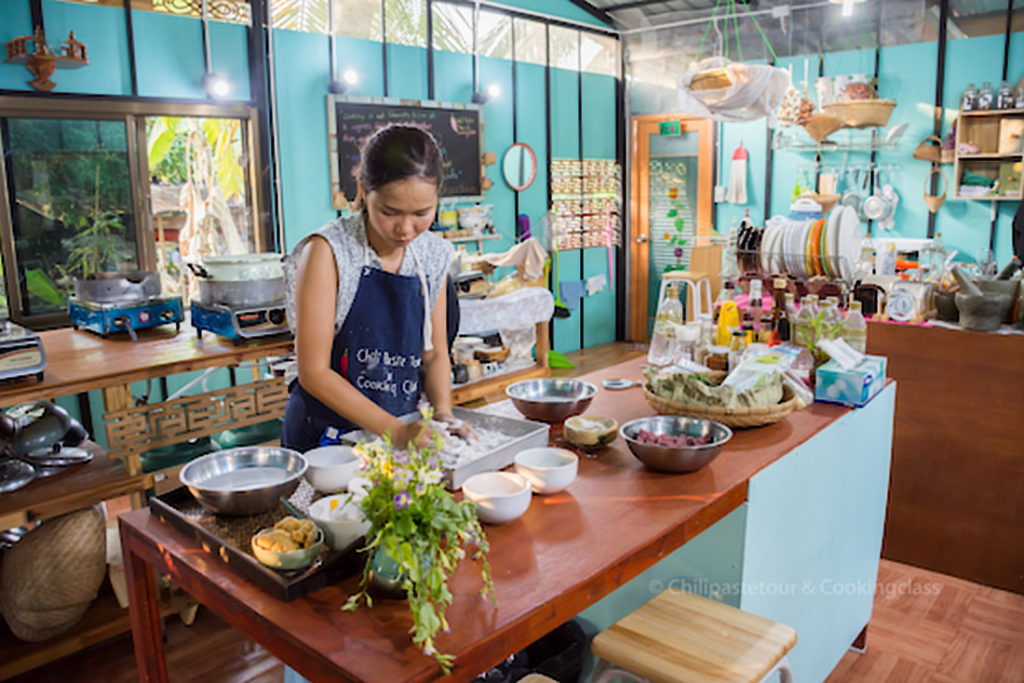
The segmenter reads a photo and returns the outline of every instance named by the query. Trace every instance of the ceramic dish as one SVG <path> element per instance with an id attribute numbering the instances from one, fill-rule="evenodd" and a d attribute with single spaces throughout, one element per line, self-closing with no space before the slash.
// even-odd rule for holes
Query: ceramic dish
<path id="1" fill-rule="evenodd" d="M 557 493 L 568 487 L 576 477 L 578 470 L 578 457 L 573 453 L 564 449 L 547 447 L 529 449 L 522 451 L 515 456 L 516 471 L 529 482 L 533 492 L 544 495 Z"/>
<path id="2" fill-rule="evenodd" d="M 258 546 L 255 541 L 258 536 L 271 529 L 261 529 L 251 538 L 251 548 L 254 555 L 262 564 L 278 570 L 291 570 L 302 569 L 309 566 L 320 554 L 324 541 L 324 532 L 317 526 L 314 543 L 307 548 L 286 552 L 279 552 L 265 549 Z"/>
<path id="3" fill-rule="evenodd" d="M 848 211 L 840 218 L 836 253 L 839 258 L 838 264 L 841 277 L 846 280 L 852 279 L 854 275 L 856 264 L 859 260 L 859 255 L 862 238 L 860 221 Z"/>
<path id="4" fill-rule="evenodd" d="M 838 259 L 838 239 L 841 225 L 847 215 L 852 216 L 854 220 L 859 220 L 857 217 L 857 211 L 847 206 L 843 206 L 837 216 L 835 223 L 828 235 L 827 246 L 833 269 L 838 277 L 841 275 L 841 271 Z"/>
<path id="5" fill-rule="evenodd" d="M 345 551 L 369 530 L 370 524 L 364 517 L 352 494 L 340 494 L 322 498 L 314 502 L 309 509 L 309 516 L 323 533 L 325 542 L 331 549 Z"/>
<path id="6" fill-rule="evenodd" d="M 825 275 L 830 278 L 836 278 L 833 260 L 828 244 L 829 234 L 835 231 L 838 219 L 843 210 L 843 206 L 837 206 L 830 213 L 825 226 L 822 231 L 820 242 L 820 249 L 822 256 L 822 267 Z"/>
<path id="7" fill-rule="evenodd" d="M 530 483 L 521 475 L 510 472 L 485 472 L 470 476 L 461 486 L 465 498 L 475 503 L 477 515 L 481 522 L 492 524 L 501 524 L 509 522 L 521 516 L 529 507 L 532 495 Z"/>
<path id="8" fill-rule="evenodd" d="M 808 249 L 809 259 L 809 271 L 814 275 L 823 275 L 821 252 L 821 235 L 828 220 L 823 218 L 815 222 L 811 230 L 809 237 Z"/>
<path id="9" fill-rule="evenodd" d="M 308 466 L 305 476 L 309 482 L 318 492 L 330 493 L 345 490 L 348 483 L 358 472 L 359 464 L 359 458 L 351 447 L 340 445 L 333 445 L 313 449 L 304 453 Z"/>
<path id="10" fill-rule="evenodd" d="M 594 450 L 602 448 L 614 441 L 617 435 L 618 425 L 616 420 L 609 417 L 587 416 L 575 416 L 566 420 L 564 427 L 564 432 L 566 439 L 575 445 L 586 450 Z"/>

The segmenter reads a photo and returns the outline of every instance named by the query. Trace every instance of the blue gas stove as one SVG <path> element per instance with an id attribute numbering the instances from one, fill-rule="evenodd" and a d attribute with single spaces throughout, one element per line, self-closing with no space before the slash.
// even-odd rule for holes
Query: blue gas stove
<path id="1" fill-rule="evenodd" d="M 218 335 L 232 339 L 236 344 L 245 339 L 277 335 L 290 335 L 284 303 L 280 302 L 253 306 L 238 306 L 223 304 L 205 304 L 193 300 L 190 304 L 190 314 L 192 325 L 197 331 L 197 336 L 201 338 L 204 331 L 208 331 Z"/>
<path id="2" fill-rule="evenodd" d="M 72 325 L 76 330 L 82 328 L 98 334 L 105 338 L 111 333 L 120 332 L 127 332 L 133 340 L 137 338 L 136 330 L 174 323 L 179 331 L 184 317 L 184 309 L 181 297 L 161 296 L 133 302 L 97 303 L 73 297 L 69 301 L 69 313 Z"/>

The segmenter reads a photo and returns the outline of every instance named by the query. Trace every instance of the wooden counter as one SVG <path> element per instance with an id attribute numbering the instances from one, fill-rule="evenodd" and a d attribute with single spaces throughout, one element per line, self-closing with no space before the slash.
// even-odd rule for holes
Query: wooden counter
<path id="1" fill-rule="evenodd" d="M 506 525 L 487 528 L 499 606 L 479 598 L 479 568 L 465 560 L 449 582 L 455 599 L 447 614 L 453 630 L 439 638 L 439 649 L 457 655 L 452 680 L 467 681 L 542 636 L 647 569 L 739 507 L 747 498 L 749 479 L 851 412 L 837 406 L 818 405 L 794 413 L 778 424 L 755 430 L 741 430 L 714 463 L 696 473 L 671 475 L 645 470 L 619 440 L 598 458 L 581 458 L 579 476 L 566 493 L 534 498 L 525 516 Z M 178 584 L 234 626 L 313 681 L 339 677 L 350 680 L 423 681 L 439 676 L 439 668 L 411 645 L 408 633 L 411 622 L 405 601 L 378 601 L 373 608 L 345 614 L 338 609 L 356 589 L 355 577 L 288 604 L 275 599 L 235 573 L 193 541 L 151 516 L 148 510 L 137 510 L 120 517 L 126 569 L 133 590 L 132 617 L 137 659 L 143 680 L 165 680 L 166 674 L 148 564 L 170 574 Z M 620 392 L 599 391 L 588 413 L 612 416 L 621 422 L 653 413 L 637 389 Z M 591 383 L 612 377 L 639 377 L 640 359 L 585 376 Z M 877 512 L 880 535 L 884 479 Z M 868 620 L 865 616 L 854 629 L 854 636 Z M 866 560 L 877 567 L 877 552 Z"/>
<path id="2" fill-rule="evenodd" d="M 1024 336 L 870 322 L 867 352 L 888 357 L 888 374 L 900 383 L 896 411 L 891 484 L 883 551 L 886 558 L 1024 594 Z"/>

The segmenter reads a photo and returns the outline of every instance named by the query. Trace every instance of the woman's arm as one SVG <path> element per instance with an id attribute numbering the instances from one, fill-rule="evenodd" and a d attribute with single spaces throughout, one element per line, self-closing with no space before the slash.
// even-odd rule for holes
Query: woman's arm
<path id="1" fill-rule="evenodd" d="M 413 433 L 411 428 L 375 404 L 330 366 L 331 352 L 334 340 L 338 285 L 338 273 L 332 249 L 324 238 L 317 236 L 309 240 L 301 255 L 297 269 L 295 301 L 296 305 L 295 343 L 299 382 L 304 389 L 336 413 L 362 428 L 377 434 L 390 430 L 391 438 L 402 448 Z"/>
<path id="2" fill-rule="evenodd" d="M 423 352 L 423 371 L 425 392 L 438 417 L 452 417 L 451 370 L 448 350 L 446 297 L 444 289 L 445 280 L 441 278 L 442 287 L 431 312 L 433 350 Z"/>

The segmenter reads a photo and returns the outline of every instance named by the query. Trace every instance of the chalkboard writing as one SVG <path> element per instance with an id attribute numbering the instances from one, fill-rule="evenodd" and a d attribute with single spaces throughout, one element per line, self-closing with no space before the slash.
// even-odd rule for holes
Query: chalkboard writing
<path id="1" fill-rule="evenodd" d="M 441 196 L 469 197 L 482 195 L 481 178 L 481 112 L 479 108 L 422 101 L 404 101 L 377 99 L 370 101 L 335 98 L 331 134 L 336 136 L 337 146 L 335 160 L 341 192 L 348 200 L 354 199 L 357 191 L 356 175 L 363 143 L 378 129 L 391 124 L 402 124 L 420 127 L 430 132 L 438 142 L 443 156 L 445 173 Z"/>

